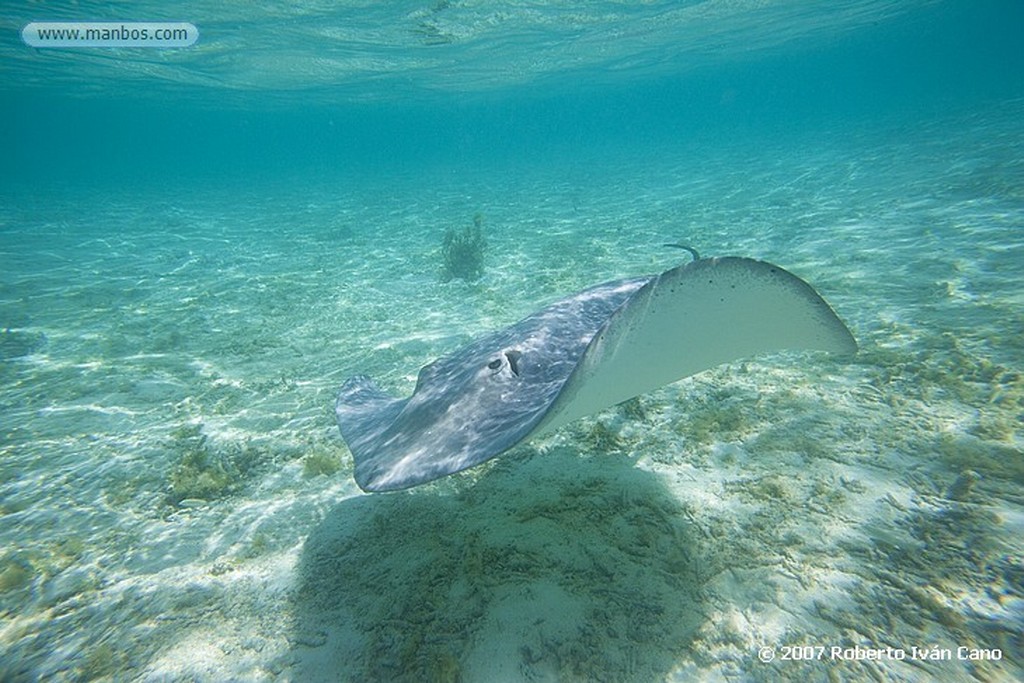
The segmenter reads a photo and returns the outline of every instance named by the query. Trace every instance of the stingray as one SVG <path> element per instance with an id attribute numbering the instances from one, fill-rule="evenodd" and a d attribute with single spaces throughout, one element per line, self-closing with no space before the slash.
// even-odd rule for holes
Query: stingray
<path id="1" fill-rule="evenodd" d="M 809 284 L 775 264 L 743 257 L 698 258 L 694 260 L 657 275 L 627 278 L 596 285 L 555 303 L 502 330 L 481 336 L 462 348 L 421 368 L 411 397 L 399 398 L 389 395 L 365 375 L 351 377 L 340 388 L 335 407 L 339 429 L 354 458 L 356 483 L 366 492 L 392 491 L 412 487 L 476 466 L 524 442 L 590 414 L 723 363 L 779 350 L 816 350 L 850 354 L 858 349 L 853 335 L 828 304 Z"/>

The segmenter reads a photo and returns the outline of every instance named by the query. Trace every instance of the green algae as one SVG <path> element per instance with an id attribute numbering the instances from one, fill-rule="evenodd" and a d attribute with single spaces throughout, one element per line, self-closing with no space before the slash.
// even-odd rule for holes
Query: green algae
<path id="1" fill-rule="evenodd" d="M 103 642 L 89 648 L 80 662 L 75 668 L 76 680 L 90 681 L 105 680 L 116 680 L 123 671 L 127 663 L 127 659 L 122 650 L 116 649 L 107 642 Z"/>
<path id="2" fill-rule="evenodd" d="M 934 401 L 944 395 L 978 408 L 998 406 L 1013 410 L 1024 406 L 1024 378 L 1020 372 L 992 359 L 987 348 L 958 338 L 949 331 L 921 338 L 914 347 L 868 347 L 861 351 L 856 361 L 871 368 L 870 383 L 884 392 L 893 392 L 900 398 Z"/>
<path id="3" fill-rule="evenodd" d="M 302 461 L 304 477 L 311 478 L 324 475 L 327 476 L 337 473 L 342 467 L 342 459 L 336 452 L 324 450 L 318 450 L 306 455 Z"/>
<path id="4" fill-rule="evenodd" d="M 736 405 L 705 403 L 688 414 L 686 419 L 679 425 L 678 429 L 688 440 L 698 444 L 710 444 L 717 440 L 730 440 L 730 437 L 747 430 L 751 425 L 746 411 L 742 406 Z"/>
<path id="5" fill-rule="evenodd" d="M 467 226 L 460 231 L 449 227 L 442 240 L 441 250 L 442 264 L 441 278 L 445 283 L 455 278 L 473 282 L 482 276 L 484 268 L 484 257 L 487 243 L 483 235 L 483 215 L 478 213 L 473 217 L 473 226 Z"/>
<path id="6" fill-rule="evenodd" d="M 203 431 L 201 424 L 185 426 L 175 430 L 168 445 L 177 455 L 167 476 L 168 486 L 167 501 L 176 506 L 186 499 L 214 500 L 236 492 L 244 482 L 258 471 L 260 466 L 269 456 L 264 450 L 248 442 L 241 444 L 229 443 L 215 446 Z"/>
<path id="7" fill-rule="evenodd" d="M 584 432 L 581 442 L 584 450 L 591 452 L 606 453 L 622 450 L 625 442 L 618 433 L 601 421 L 597 419 L 591 428 Z"/>
<path id="8" fill-rule="evenodd" d="M 1019 448 L 1002 443 L 982 440 L 974 436 L 941 433 L 934 442 L 934 451 L 955 473 L 970 469 L 986 478 L 991 477 L 1018 485 L 1024 482 L 1024 452 Z"/>
<path id="9" fill-rule="evenodd" d="M 37 573 L 31 563 L 23 557 L 15 555 L 4 559 L 0 564 L 0 593 L 15 591 L 25 587 L 30 583 Z"/>
<path id="10" fill-rule="evenodd" d="M 47 337 L 44 333 L 5 328 L 0 331 L 0 361 L 5 361 L 30 355 L 44 348 L 47 343 Z"/>

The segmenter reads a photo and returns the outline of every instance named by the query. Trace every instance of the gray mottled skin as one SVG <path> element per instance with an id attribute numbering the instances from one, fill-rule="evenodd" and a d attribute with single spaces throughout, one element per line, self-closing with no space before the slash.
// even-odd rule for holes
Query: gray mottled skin
<path id="1" fill-rule="evenodd" d="M 384 393 L 365 375 L 346 380 L 337 398 L 336 413 L 341 432 L 354 456 L 356 482 L 366 491 L 404 489 L 476 465 L 501 453 L 523 440 L 544 416 L 596 332 L 631 295 L 651 278 L 641 277 L 601 284 L 558 302 L 505 329 L 478 338 L 465 347 L 422 368 L 412 397 L 399 400 Z"/>

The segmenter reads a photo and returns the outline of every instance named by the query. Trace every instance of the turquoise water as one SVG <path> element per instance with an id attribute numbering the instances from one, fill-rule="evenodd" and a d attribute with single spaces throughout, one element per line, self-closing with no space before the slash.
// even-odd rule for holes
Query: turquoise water
<path id="1" fill-rule="evenodd" d="M 1009 680 L 1024 678 L 1024 60 L 1017 44 L 1023 11 L 1016 2 L 833 3 L 424 3 L 164 8 L 105 3 L 58 10 L 25 3 L 1 9 L 0 172 L 0 680 L 284 680 L 591 681 L 848 679 Z M 681 259 L 665 242 L 688 242 L 705 254 L 769 259 L 812 283 L 850 327 L 862 348 L 854 359 L 789 353 L 721 366 L 571 425 L 472 471 L 398 494 L 361 494 L 333 417 L 334 394 L 348 376 L 366 372 L 398 395 L 411 393 L 420 366 L 590 284 L 668 269 Z M 200 42 L 185 50 L 48 50 L 26 48 L 17 35 L 24 23 L 52 19 L 183 20 L 199 27 Z M 444 281 L 441 247 L 446 230 L 470 226 L 480 213 L 487 242 L 482 278 Z M 903 651 L 865 661 L 850 648 Z"/>

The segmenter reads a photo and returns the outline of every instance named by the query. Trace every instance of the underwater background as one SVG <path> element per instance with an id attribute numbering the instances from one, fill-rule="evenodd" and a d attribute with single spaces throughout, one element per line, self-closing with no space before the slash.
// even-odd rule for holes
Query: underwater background
<path id="1" fill-rule="evenodd" d="M 8 1 L 0 10 L 0 681 L 301 681 L 1022 680 L 1024 672 L 1024 12 L 1017 0 L 945 1 L 437 2 L 165 3 L 81 1 L 72 5 Z M 346 377 L 366 372 L 397 395 L 409 395 L 422 365 L 590 284 L 672 268 L 686 256 L 662 245 L 683 242 L 707 254 L 771 260 L 811 283 L 851 328 L 862 350 L 853 358 L 787 353 L 722 366 L 582 420 L 476 469 L 407 492 L 367 496 L 354 485 L 352 459 L 334 424 L 333 398 Z M 45 49 L 25 46 L 19 32 L 29 21 L 189 21 L 201 36 L 182 49 Z M 465 236 L 478 247 L 461 270 L 445 245 Z"/>

